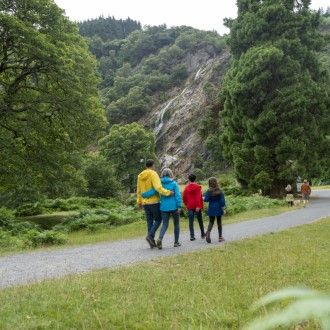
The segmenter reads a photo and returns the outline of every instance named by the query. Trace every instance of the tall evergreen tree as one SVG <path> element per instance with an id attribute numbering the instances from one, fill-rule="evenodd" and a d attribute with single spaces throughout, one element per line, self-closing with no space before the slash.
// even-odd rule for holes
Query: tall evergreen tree
<path id="1" fill-rule="evenodd" d="M 311 177 L 319 175 L 324 154 L 329 158 L 329 109 L 329 77 L 319 64 L 316 54 L 324 46 L 324 39 L 317 29 L 319 22 L 319 14 L 309 9 L 310 0 L 238 0 L 238 18 L 226 22 L 230 28 L 229 44 L 234 58 L 225 80 L 222 95 L 224 103 L 223 124 L 221 135 L 224 154 L 233 164 L 237 178 L 242 185 L 254 189 L 262 189 L 265 194 L 280 195 L 286 183 L 293 182 L 297 175 Z"/>

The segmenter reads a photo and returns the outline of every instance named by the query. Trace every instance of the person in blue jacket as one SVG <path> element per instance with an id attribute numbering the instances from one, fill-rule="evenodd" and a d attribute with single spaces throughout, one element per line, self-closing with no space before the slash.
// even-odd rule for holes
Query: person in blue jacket
<path id="1" fill-rule="evenodd" d="M 168 228 L 170 216 L 172 215 L 174 224 L 174 247 L 178 247 L 182 245 L 179 241 L 180 227 L 179 221 L 180 219 L 179 215 L 182 204 L 181 192 L 177 183 L 173 178 L 173 172 L 168 168 L 164 168 L 161 174 L 161 181 L 163 188 L 174 192 L 174 195 L 168 196 L 160 195 L 160 208 L 162 216 L 162 228 L 161 226 L 159 237 L 156 243 L 157 248 L 162 250 L 162 241 L 165 234 Z M 143 198 L 148 198 L 152 196 L 157 193 L 155 189 L 151 189 L 141 194 Z M 149 234 L 150 236 L 155 235 L 156 227 L 153 227 Z"/>
<path id="2" fill-rule="evenodd" d="M 211 243 L 210 234 L 214 224 L 216 217 L 218 227 L 219 239 L 219 243 L 224 241 L 222 234 L 222 216 L 225 212 L 226 207 L 224 193 L 220 189 L 219 185 L 215 177 L 211 177 L 208 181 L 209 189 L 204 195 L 204 201 L 209 203 L 207 213 L 209 217 L 209 223 L 208 228 L 206 234 L 206 239 L 207 243 Z"/>

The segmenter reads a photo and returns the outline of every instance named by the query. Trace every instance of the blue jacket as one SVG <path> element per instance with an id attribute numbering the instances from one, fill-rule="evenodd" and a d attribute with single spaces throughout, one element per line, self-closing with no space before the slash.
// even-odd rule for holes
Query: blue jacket
<path id="1" fill-rule="evenodd" d="M 174 191 L 174 195 L 170 196 L 168 196 L 160 195 L 160 210 L 164 212 L 178 210 L 177 209 L 182 207 L 182 203 L 181 194 L 179 187 L 176 181 L 168 177 L 165 177 L 161 178 L 162 187 L 168 190 Z M 143 199 L 144 198 L 148 198 L 158 193 L 157 192 L 156 190 L 152 188 L 142 194 Z"/>
<path id="2" fill-rule="evenodd" d="M 209 203 L 207 212 L 208 216 L 222 216 L 224 213 L 223 209 L 226 205 L 225 202 L 225 198 L 223 192 L 220 193 L 220 194 L 213 196 L 211 194 L 208 190 L 204 195 L 204 201 Z"/>

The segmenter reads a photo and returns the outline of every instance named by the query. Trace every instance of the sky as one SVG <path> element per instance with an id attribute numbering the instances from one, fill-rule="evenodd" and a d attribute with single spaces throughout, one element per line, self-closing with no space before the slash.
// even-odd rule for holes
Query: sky
<path id="1" fill-rule="evenodd" d="M 113 16 L 117 19 L 124 19 L 128 17 L 141 22 L 142 26 L 147 25 L 159 25 L 165 23 L 168 27 L 182 25 L 188 25 L 203 30 L 215 30 L 222 34 L 229 32 L 223 25 L 223 18 L 228 17 L 232 18 L 236 17 L 236 0 L 138 0 L 95 0 L 91 1 L 85 0 L 55 0 L 58 6 L 65 10 L 66 14 L 71 20 L 80 21 L 90 18 L 96 18 L 102 15 L 105 17 L 109 16 Z M 321 7 L 326 8 L 330 5 L 330 0 L 312 0 L 311 8 L 316 9 Z"/>

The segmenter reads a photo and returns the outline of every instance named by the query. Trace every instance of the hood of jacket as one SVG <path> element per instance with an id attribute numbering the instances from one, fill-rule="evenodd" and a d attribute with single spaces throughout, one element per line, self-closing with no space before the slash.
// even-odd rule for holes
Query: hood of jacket
<path id="1" fill-rule="evenodd" d="M 175 185 L 175 183 L 174 179 L 173 179 L 169 177 L 162 177 L 161 180 L 162 186 L 166 189 L 170 190 L 174 189 Z"/>
<path id="2" fill-rule="evenodd" d="M 187 192 L 188 193 L 195 193 L 196 191 L 201 189 L 201 186 L 198 184 L 194 182 L 192 182 L 188 184 L 185 189 Z"/>
<path id="3" fill-rule="evenodd" d="M 151 169 L 146 169 L 142 171 L 138 176 L 139 179 L 143 181 L 149 180 L 152 175 L 153 175 L 155 171 Z"/>

